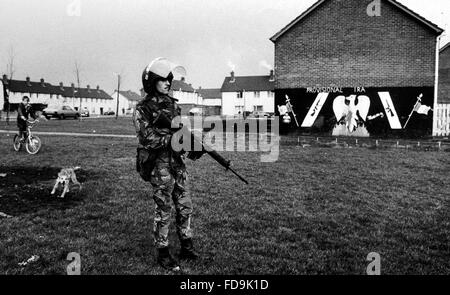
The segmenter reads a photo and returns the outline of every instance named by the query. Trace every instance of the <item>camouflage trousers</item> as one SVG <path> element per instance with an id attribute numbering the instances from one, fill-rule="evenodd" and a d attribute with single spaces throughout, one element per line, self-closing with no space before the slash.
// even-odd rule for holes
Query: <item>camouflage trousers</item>
<path id="1" fill-rule="evenodd" d="M 191 198 L 186 191 L 187 173 L 185 168 L 170 168 L 168 163 L 157 163 L 151 175 L 151 182 L 154 191 L 153 198 L 156 204 L 155 209 L 154 228 L 153 228 L 155 244 L 157 248 L 161 248 L 168 247 L 169 243 L 169 229 L 172 212 L 172 201 L 175 207 L 176 217 L 176 223 L 177 233 L 180 240 L 188 239 L 192 237 L 191 220 L 191 216 L 193 209 Z"/>

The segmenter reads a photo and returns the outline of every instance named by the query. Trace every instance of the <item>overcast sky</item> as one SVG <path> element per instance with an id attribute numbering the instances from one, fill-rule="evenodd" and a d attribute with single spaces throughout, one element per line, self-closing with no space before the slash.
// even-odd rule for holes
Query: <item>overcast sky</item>
<path id="1" fill-rule="evenodd" d="M 67 85 L 75 81 L 74 64 L 76 60 L 81 64 L 81 84 L 94 87 L 98 84 L 110 94 L 116 86 L 116 73 L 123 73 L 122 89 L 140 90 L 140 75 L 147 64 L 155 57 L 163 56 L 185 66 L 187 70 L 187 82 L 205 88 L 220 88 L 224 78 L 231 70 L 231 66 L 235 66 L 236 75 L 261 75 L 268 74 L 267 64 L 273 65 L 274 45 L 268 39 L 317 0 L 37 0 L 0 0 L 0 71 L 5 73 L 9 54 L 12 47 L 15 55 L 15 78 L 23 80 L 27 75 L 37 82 L 41 77 L 53 84 L 61 82 Z M 401 3 L 443 28 L 449 28 L 450 10 L 450 0 L 402 0 Z M 443 42 L 449 42 L 450 38 L 446 35 Z"/>

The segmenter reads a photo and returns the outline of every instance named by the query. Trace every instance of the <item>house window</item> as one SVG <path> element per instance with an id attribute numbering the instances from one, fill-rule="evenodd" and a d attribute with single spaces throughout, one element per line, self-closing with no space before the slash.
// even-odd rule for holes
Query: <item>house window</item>
<path id="1" fill-rule="evenodd" d="M 259 105 L 255 105 L 257 106 L 254 106 L 254 111 L 257 112 L 263 112 L 263 106 Z"/>
<path id="2" fill-rule="evenodd" d="M 243 92 L 241 91 L 239 92 L 237 92 L 237 98 L 242 99 L 243 97 Z"/>
<path id="3" fill-rule="evenodd" d="M 254 97 L 256 98 L 260 98 L 260 92 L 258 91 L 254 91 Z"/>

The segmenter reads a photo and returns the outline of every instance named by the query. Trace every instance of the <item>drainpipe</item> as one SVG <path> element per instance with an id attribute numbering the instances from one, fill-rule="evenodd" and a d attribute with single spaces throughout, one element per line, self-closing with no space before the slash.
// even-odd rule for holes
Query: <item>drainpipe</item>
<path id="1" fill-rule="evenodd" d="M 437 115 L 438 109 L 437 111 L 438 101 L 438 96 L 439 76 L 439 63 L 440 45 L 440 41 L 441 37 L 439 36 L 438 35 L 436 42 L 436 46 L 435 67 L 435 75 L 434 96 L 433 117 L 433 127 L 432 136 L 433 136 L 438 133 L 437 132 L 437 122 L 438 118 Z"/>

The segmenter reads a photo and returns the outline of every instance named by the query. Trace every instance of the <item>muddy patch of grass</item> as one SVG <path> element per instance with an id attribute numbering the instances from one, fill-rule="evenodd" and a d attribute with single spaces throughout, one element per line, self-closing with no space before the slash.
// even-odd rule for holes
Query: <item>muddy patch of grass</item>
<path id="1" fill-rule="evenodd" d="M 0 187 L 0 211 L 11 216 L 19 216 L 24 214 L 35 213 L 44 210 L 65 210 L 81 204 L 86 196 L 87 192 L 82 190 L 80 191 L 78 187 L 71 184 L 71 191 L 67 193 L 64 199 L 58 198 L 57 195 L 61 193 L 61 186 L 54 196 L 50 194 L 61 167 L 46 167 L 24 166 L 10 167 L 12 166 L 0 166 L 0 172 L 7 175 L 1 178 Z M 95 173 L 80 169 L 77 173 L 77 179 L 82 183 L 89 179 L 99 178 Z"/>

